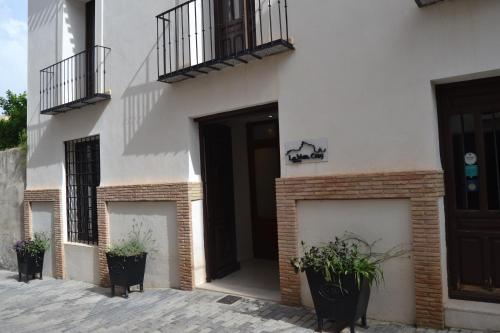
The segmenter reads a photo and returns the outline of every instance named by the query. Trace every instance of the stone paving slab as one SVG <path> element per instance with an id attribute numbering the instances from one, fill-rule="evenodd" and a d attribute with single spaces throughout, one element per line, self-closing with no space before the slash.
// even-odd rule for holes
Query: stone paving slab
<path id="1" fill-rule="evenodd" d="M 313 332 L 316 325 L 315 316 L 309 309 L 289 307 L 267 301 L 243 298 L 230 306 L 216 302 L 226 295 L 214 292 L 197 290 L 192 292 L 169 289 L 146 290 L 144 293 L 132 292 L 128 300 L 118 296 L 111 299 L 109 290 L 85 283 L 74 281 L 64 281 L 47 278 L 43 280 L 33 280 L 28 283 L 17 282 L 17 273 L 0 271 L 0 333 L 49 332 L 147 332 L 212 333 L 239 332 L 243 333 L 258 332 L 264 333 L 279 332 Z M 369 320 L 368 329 L 356 328 L 359 333 L 443 333 L 452 331 L 423 330 L 394 323 L 386 323 Z M 326 325 L 325 333 L 334 331 L 331 325 Z M 468 330 L 461 333 L 472 333 Z"/>

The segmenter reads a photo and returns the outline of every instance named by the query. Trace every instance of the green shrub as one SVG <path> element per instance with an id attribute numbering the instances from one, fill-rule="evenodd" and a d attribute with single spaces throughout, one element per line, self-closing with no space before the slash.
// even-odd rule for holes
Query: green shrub
<path id="1" fill-rule="evenodd" d="M 50 247 L 50 238 L 44 233 L 35 233 L 33 239 L 25 241 L 21 240 L 16 242 L 14 246 L 14 250 L 19 253 L 24 255 L 28 255 L 35 256 L 42 252 L 47 251 Z"/>
<path id="2" fill-rule="evenodd" d="M 351 233 L 346 233 L 342 238 L 336 237 L 334 241 L 318 246 L 307 247 L 302 241 L 303 256 L 292 259 L 291 263 L 296 272 L 303 272 L 307 269 L 312 269 L 316 272 L 321 272 L 327 282 L 331 282 L 341 287 L 341 281 L 344 276 L 354 275 L 359 288 L 362 281 L 365 278 L 371 285 L 374 281 L 377 286 L 382 282 L 384 277 L 381 265 L 384 261 L 403 256 L 409 252 L 401 246 L 397 246 L 382 253 L 377 253 L 373 251 L 373 247 L 378 241 L 370 243 Z"/>

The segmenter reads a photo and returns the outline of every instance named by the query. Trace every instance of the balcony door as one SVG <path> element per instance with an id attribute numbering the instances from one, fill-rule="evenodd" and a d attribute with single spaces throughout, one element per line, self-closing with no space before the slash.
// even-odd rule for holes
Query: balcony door
<path id="1" fill-rule="evenodd" d="M 85 20 L 85 36 L 86 58 L 86 98 L 94 95 L 96 91 L 95 82 L 95 46 L 95 0 L 93 0 L 86 3 L 85 6 L 86 15 Z"/>
<path id="2" fill-rule="evenodd" d="M 445 199 L 446 211 L 449 287 L 450 297 L 454 298 L 495 302 L 500 302 L 500 78 L 494 78 L 437 86 L 437 94 L 439 106 L 441 152 L 445 174 L 446 194 Z"/>
<path id="3" fill-rule="evenodd" d="M 217 23 L 216 38 L 216 49 L 218 58 L 223 58 L 231 56 L 251 47 L 253 44 L 252 40 L 251 18 L 249 14 L 253 12 L 251 0 L 216 0 L 215 17 Z"/>

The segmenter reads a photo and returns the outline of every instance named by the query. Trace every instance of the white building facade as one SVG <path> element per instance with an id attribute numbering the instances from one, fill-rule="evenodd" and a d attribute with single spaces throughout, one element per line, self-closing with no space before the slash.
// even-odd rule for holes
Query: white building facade
<path id="1" fill-rule="evenodd" d="M 329 240 L 349 230 L 377 243 L 381 250 L 403 243 L 412 247 L 411 256 L 385 264 L 385 284 L 373 290 L 368 317 L 433 327 L 500 329 L 500 206 L 496 116 L 500 109 L 500 3 L 495 0 L 447 0 L 420 9 L 413 0 L 348 1 L 252 0 L 194 0 L 186 2 L 167 0 L 29 0 L 28 156 L 25 201 L 25 232 L 44 230 L 52 234 L 52 276 L 106 285 L 108 277 L 104 252 L 109 245 L 123 238 L 137 222 L 153 231 L 158 252 L 148 259 L 145 287 L 210 288 L 232 274 L 247 274 L 237 292 L 261 295 L 293 305 L 312 305 L 305 278 L 294 274 L 289 262 L 299 251 L 300 240 L 312 244 Z M 269 290 L 251 284 L 258 272 L 269 274 Z"/>

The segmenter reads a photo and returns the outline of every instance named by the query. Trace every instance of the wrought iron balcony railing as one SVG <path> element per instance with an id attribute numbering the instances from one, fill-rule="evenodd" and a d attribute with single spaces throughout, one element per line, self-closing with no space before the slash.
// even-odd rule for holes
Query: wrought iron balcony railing
<path id="1" fill-rule="evenodd" d="M 190 0 L 157 16 L 157 50 L 158 80 L 168 83 L 176 82 L 206 74 L 243 63 L 245 63 L 294 48 L 289 38 L 288 15 L 288 0 Z"/>
<path id="2" fill-rule="evenodd" d="M 52 115 L 68 111 L 111 98 L 110 93 L 106 85 L 106 62 L 110 51 L 109 47 L 95 46 L 41 70 L 40 73 L 40 104 L 41 113 Z"/>

